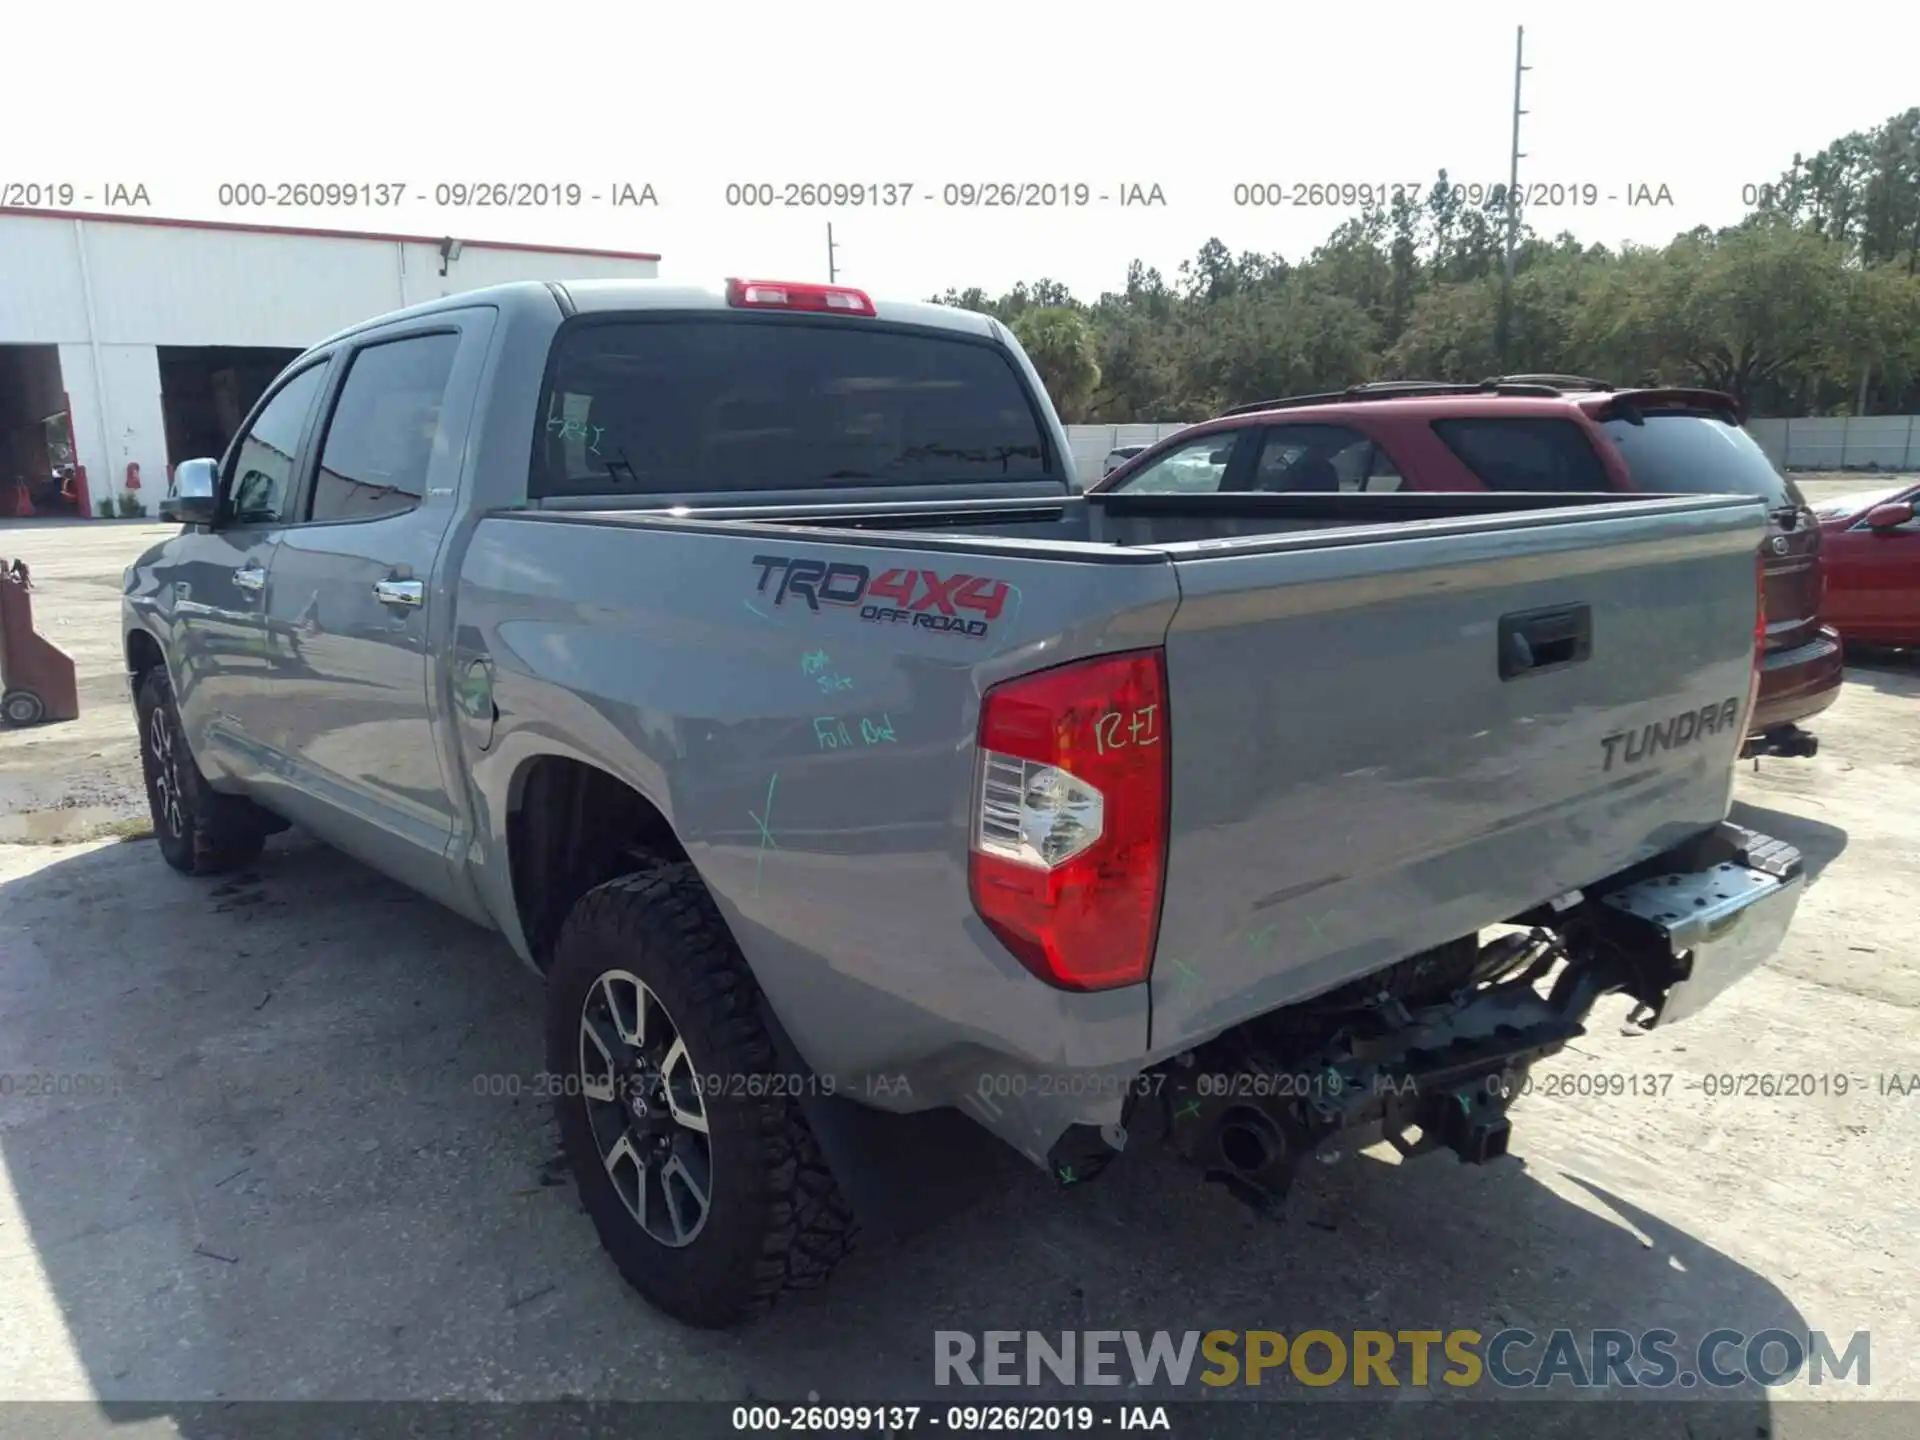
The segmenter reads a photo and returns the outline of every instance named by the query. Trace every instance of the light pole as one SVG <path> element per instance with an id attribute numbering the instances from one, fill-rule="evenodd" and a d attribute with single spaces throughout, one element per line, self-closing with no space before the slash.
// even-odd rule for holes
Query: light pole
<path id="1" fill-rule="evenodd" d="M 1511 295 L 1514 277 L 1519 216 L 1518 169 L 1523 153 L 1520 149 L 1520 121 L 1525 112 L 1521 106 L 1522 76 L 1529 67 L 1524 65 L 1524 25 L 1516 28 L 1516 39 L 1509 184 L 1506 197 L 1507 208 L 1503 274 L 1497 318 L 1496 349 L 1503 370 L 1508 367 L 1511 317 Z"/>

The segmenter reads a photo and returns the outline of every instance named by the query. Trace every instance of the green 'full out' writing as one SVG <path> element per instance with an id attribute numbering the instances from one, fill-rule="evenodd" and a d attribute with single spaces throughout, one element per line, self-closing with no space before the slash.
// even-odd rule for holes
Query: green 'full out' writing
<path id="1" fill-rule="evenodd" d="M 848 721 L 835 717 L 817 717 L 814 721 L 814 731 L 820 750 L 831 750 L 854 747 L 856 742 Z M 867 746 L 898 742 L 889 715 L 883 714 L 878 717 L 860 717 L 857 722 L 860 744 Z"/>

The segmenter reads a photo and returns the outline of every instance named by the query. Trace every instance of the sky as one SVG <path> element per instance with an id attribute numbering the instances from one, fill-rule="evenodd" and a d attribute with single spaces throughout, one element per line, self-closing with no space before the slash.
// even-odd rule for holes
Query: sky
<path id="1" fill-rule="evenodd" d="M 76 209 L 98 209 L 109 185 L 144 186 L 154 215 L 656 251 L 666 278 L 828 279 L 827 224 L 832 223 L 839 280 L 895 298 L 1051 276 L 1087 298 L 1120 286 L 1134 257 L 1172 273 L 1208 239 L 1300 259 L 1352 210 L 1315 204 L 1238 205 L 1235 190 L 1293 201 L 1296 186 L 1429 185 L 1442 166 L 1456 183 L 1501 184 L 1508 170 L 1516 24 L 1526 25 L 1520 182 L 1564 203 L 1529 211 L 1529 224 L 1591 241 L 1660 243 L 1695 224 L 1728 224 L 1744 214 L 1743 189 L 1773 181 L 1793 158 L 1920 102 L 1920 6 L 1871 0 L 1822 25 L 1799 9 L 1693 4 L 1583 6 L 1476 3 L 1298 7 L 1246 4 L 919 3 L 415 5 L 336 0 L 314 10 L 209 1 L 152 6 L 72 0 L 14 10 L 3 27 L 15 56 L 71 57 L 71 63 L 12 67 L 0 111 L 0 185 L 74 184 Z M 221 203 L 300 182 L 406 187 L 400 204 L 336 208 Z M 497 181 L 579 187 L 582 204 L 481 208 L 436 205 L 439 189 Z M 727 187 L 805 185 L 866 185 L 890 205 L 730 206 Z M 968 200 L 1002 186 L 1052 186 L 1088 203 L 988 208 Z M 606 200 L 623 184 L 658 203 L 616 208 Z"/>

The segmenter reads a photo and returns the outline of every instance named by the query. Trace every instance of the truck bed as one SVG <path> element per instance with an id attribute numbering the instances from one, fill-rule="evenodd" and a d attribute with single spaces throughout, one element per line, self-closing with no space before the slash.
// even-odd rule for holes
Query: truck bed
<path id="1" fill-rule="evenodd" d="M 1235 1025 L 1507 918 L 1646 859 L 1725 816 L 1749 693 L 1762 504 L 1741 498 L 1450 494 L 1164 497 L 757 506 L 667 513 L 636 508 L 522 511 L 481 520 L 461 568 L 460 621 L 479 627 L 501 668 L 495 695 L 505 735 L 526 724 L 609 738 L 601 755 L 662 809 L 728 915 L 779 1018 L 808 1062 L 891 1109 L 957 1104 L 1032 1155 L 1072 1122 L 1102 1123 L 1118 1111 L 1096 1086 L 981 1100 L 982 1075 L 1127 1075 Z M 996 681 L 1099 652 L 1165 646 L 1172 798 L 1165 896 L 1151 984 L 1097 995 L 1047 991 L 1013 961 L 972 914 L 967 892 L 968 808 L 980 695 Z M 1008 588 L 997 612 L 874 602 L 873 584 L 925 570 L 954 598 L 971 579 Z M 514 745 L 473 758 L 481 807 L 513 804 Z M 928 1049 L 904 1092 L 873 1095 L 868 1078 Z M 1516 670 L 1514 630 L 1533 638 L 1533 666 Z"/>

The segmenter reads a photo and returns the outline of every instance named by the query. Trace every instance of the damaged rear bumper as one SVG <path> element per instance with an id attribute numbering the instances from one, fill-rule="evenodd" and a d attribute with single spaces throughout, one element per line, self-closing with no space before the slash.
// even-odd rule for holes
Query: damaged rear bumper
<path id="1" fill-rule="evenodd" d="M 1622 993 L 1637 1001 L 1633 1021 L 1646 1029 L 1689 1020 L 1778 949 L 1805 889 L 1803 862 L 1795 847 L 1728 823 L 1558 906 L 1518 919 L 1535 927 L 1482 945 L 1475 980 L 1452 994 L 1411 1003 L 1386 997 L 1329 1009 L 1307 1049 L 1276 1042 L 1272 1016 L 1249 1022 L 1149 1073 L 1121 1131 L 1129 1146 L 1158 1137 L 1257 1205 L 1283 1197 L 1300 1162 L 1340 1137 L 1363 1144 L 1382 1137 L 1408 1156 L 1448 1148 L 1463 1160 L 1481 1164 L 1507 1153 L 1510 1100 L 1527 1069 L 1580 1035 L 1597 1000 Z M 1112 1157 L 1111 1134 L 1076 1125 L 1048 1156 L 1054 1170 L 1085 1178 Z"/>
<path id="2" fill-rule="evenodd" d="M 1756 868 L 1740 859 L 1729 859 L 1704 870 L 1655 876 L 1602 896 L 1601 902 L 1623 920 L 1645 928 L 1649 944 L 1662 947 L 1672 962 L 1672 975 L 1645 1021 L 1648 1027 L 1675 1023 L 1694 1016 L 1778 950 L 1792 922 L 1807 880 L 1797 851 L 1774 842 L 1773 859 L 1780 863 L 1791 850 L 1791 875 Z"/>

